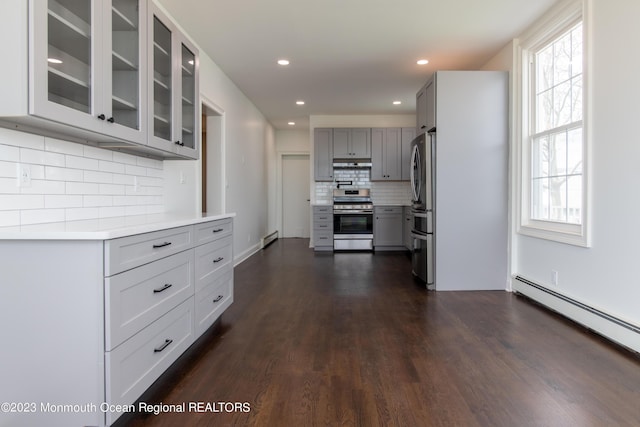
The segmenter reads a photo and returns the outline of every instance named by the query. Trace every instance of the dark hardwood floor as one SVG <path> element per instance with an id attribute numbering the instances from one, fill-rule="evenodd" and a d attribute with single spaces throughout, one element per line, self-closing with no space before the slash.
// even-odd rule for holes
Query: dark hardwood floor
<path id="1" fill-rule="evenodd" d="M 360 253 L 314 254 L 305 239 L 281 239 L 235 268 L 235 301 L 215 328 L 203 336 L 183 358 L 141 398 L 148 403 L 231 402 L 248 403 L 240 411 L 228 412 L 218 403 L 216 409 L 222 412 L 188 413 L 138 414 L 126 417 L 118 424 L 129 426 L 551 426 L 640 426 L 640 360 L 637 356 L 524 299 L 506 292 L 427 292 L 412 281 L 408 256 L 397 253 Z"/>

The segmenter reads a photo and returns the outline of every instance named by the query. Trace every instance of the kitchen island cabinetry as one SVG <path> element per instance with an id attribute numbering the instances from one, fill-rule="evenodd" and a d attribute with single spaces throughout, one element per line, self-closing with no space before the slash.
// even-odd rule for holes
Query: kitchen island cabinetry
<path id="1" fill-rule="evenodd" d="M 373 230 L 374 240 L 373 239 L 374 250 L 405 250 L 404 244 L 403 229 L 404 215 L 402 206 L 374 206 Z"/>
<path id="2" fill-rule="evenodd" d="M 232 232 L 232 215 L 188 219 L 169 219 L 105 229 L 101 221 L 89 221 L 24 228 L 18 231 L 0 231 L 0 270 L 4 273 L 0 291 L 0 319 L 4 325 L 15 325 L 0 332 L 4 350 L 0 373 L 6 387 L 0 388 L 0 399 L 4 402 L 35 402 L 39 410 L 34 413 L 2 413 L 2 422 L 14 426 L 46 425 L 51 426 L 89 425 L 94 426 L 112 425 L 140 396 L 219 316 L 233 301 Z M 88 411 L 41 411 L 41 405 L 86 405 Z"/>

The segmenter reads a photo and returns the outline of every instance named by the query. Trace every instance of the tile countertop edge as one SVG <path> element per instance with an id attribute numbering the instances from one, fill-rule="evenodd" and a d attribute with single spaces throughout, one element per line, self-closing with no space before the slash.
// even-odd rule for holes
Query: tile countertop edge
<path id="1" fill-rule="evenodd" d="M 192 215 L 170 214 L 140 215 L 99 219 L 49 223 L 10 227 L 0 227 L 0 240 L 107 240 L 166 229 L 197 224 L 217 220 L 236 217 L 236 213 L 214 214 L 205 214 Z"/>

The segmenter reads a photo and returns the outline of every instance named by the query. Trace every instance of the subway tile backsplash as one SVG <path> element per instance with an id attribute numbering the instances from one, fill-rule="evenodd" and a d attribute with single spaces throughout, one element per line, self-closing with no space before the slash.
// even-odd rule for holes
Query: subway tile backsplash
<path id="1" fill-rule="evenodd" d="M 94 219 L 131 215 L 160 213 L 164 211 L 163 190 L 163 161 L 98 148 L 61 140 L 0 128 L 0 227 L 26 225 L 47 222 Z M 19 187 L 17 176 L 18 165 L 25 165 L 30 170 L 30 185 Z"/>
<path id="2" fill-rule="evenodd" d="M 340 188 L 367 188 L 371 190 L 371 196 L 374 204 L 381 205 L 409 205 L 411 198 L 411 190 L 408 182 L 404 181 L 394 181 L 386 182 L 370 180 L 370 170 L 358 170 L 334 169 L 334 182 L 315 182 L 316 203 L 322 204 L 326 203 L 328 204 L 332 203 L 333 191 L 340 182 Z M 351 181 L 350 185 L 341 183 Z"/>

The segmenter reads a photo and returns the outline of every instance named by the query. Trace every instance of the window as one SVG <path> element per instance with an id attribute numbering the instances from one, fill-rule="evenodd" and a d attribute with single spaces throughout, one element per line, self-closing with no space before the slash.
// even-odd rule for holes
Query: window
<path id="1" fill-rule="evenodd" d="M 538 27 L 521 45 L 521 76 L 520 85 L 522 100 L 519 124 L 522 136 L 520 151 L 520 169 L 521 186 L 519 231 L 524 234 L 578 245 L 587 246 L 587 186 L 585 112 L 584 44 L 582 10 L 582 2 L 563 2 L 564 9 L 551 14 L 552 19 Z"/>

